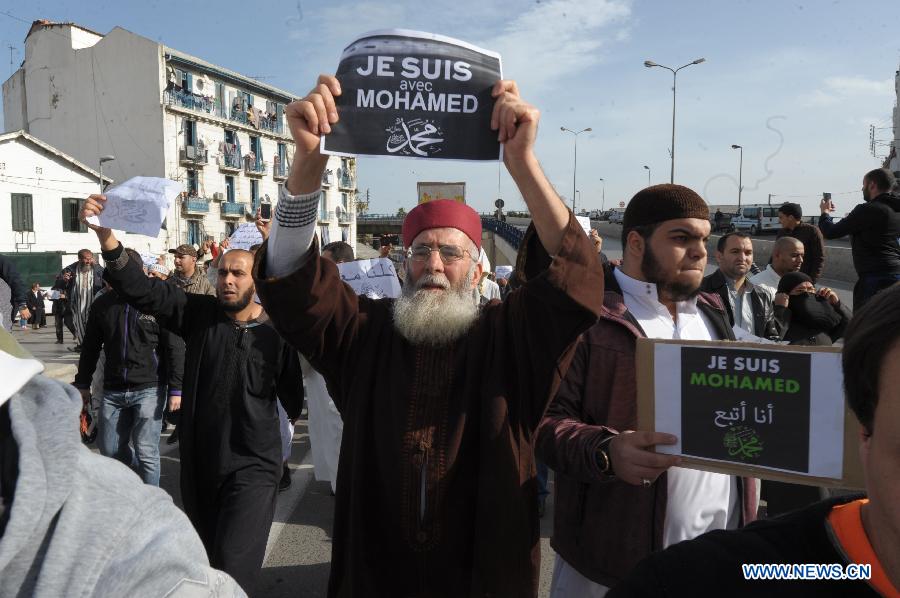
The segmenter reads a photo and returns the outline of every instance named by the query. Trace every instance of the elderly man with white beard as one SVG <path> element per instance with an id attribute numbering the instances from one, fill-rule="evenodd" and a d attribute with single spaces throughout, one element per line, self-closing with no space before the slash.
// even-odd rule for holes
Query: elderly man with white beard
<path id="1" fill-rule="evenodd" d="M 323 75 L 307 97 L 288 106 L 286 113 L 296 147 L 291 173 L 279 202 L 269 240 L 256 256 L 255 276 L 259 295 L 280 334 L 298 349 L 323 376 L 345 423 L 338 473 L 329 596 L 516 596 L 536 596 L 540 555 L 533 445 L 535 429 L 568 364 L 576 338 L 594 322 L 602 302 L 602 270 L 588 238 L 546 179 L 533 152 L 539 115 L 536 109 L 522 100 L 513 81 L 498 81 L 493 89 L 492 125 L 504 147 L 504 160 L 534 219 L 521 250 L 517 275 L 524 285 L 506 300 L 479 307 L 475 300 L 482 267 L 477 263 L 482 237 L 480 216 L 468 206 L 451 201 L 430 201 L 411 210 L 403 224 L 404 245 L 408 246 L 403 297 L 396 300 L 361 297 L 341 281 L 336 265 L 319 257 L 314 235 L 322 174 L 328 158 L 319 152 L 320 139 L 340 117 L 333 98 L 342 92 L 337 78 Z"/>

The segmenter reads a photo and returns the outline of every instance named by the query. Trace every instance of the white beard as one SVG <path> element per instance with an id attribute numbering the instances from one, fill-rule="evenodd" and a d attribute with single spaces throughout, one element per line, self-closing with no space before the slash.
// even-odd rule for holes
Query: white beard
<path id="1" fill-rule="evenodd" d="M 478 316 L 479 299 L 480 295 L 476 290 L 470 290 L 474 267 L 459 288 L 453 289 L 444 274 L 423 275 L 415 285 L 409 284 L 404 286 L 402 295 L 393 303 L 393 318 L 394 326 L 398 333 L 412 344 L 437 346 L 446 345 L 458 339 L 468 331 Z M 442 284 L 444 291 L 421 290 L 422 284 Z"/>

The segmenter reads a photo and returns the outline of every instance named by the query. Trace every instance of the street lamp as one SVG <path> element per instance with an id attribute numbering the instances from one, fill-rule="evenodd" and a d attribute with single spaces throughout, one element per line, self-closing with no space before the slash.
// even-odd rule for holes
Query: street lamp
<path id="1" fill-rule="evenodd" d="M 738 211 L 741 207 L 742 183 L 742 156 L 743 150 L 742 145 L 732 144 L 732 149 L 740 149 L 739 170 L 739 175 L 738 198 Z"/>
<path id="2" fill-rule="evenodd" d="M 699 64 L 705 62 L 705 58 L 699 58 L 691 62 L 675 69 L 646 60 L 643 65 L 648 68 L 658 67 L 666 69 L 673 73 L 673 97 L 672 120 L 672 139 L 670 155 L 671 157 L 671 169 L 670 182 L 674 184 L 674 170 L 675 148 L 675 126 L 676 88 L 677 72 L 686 67 Z"/>
<path id="3" fill-rule="evenodd" d="M 99 168 L 100 190 L 101 195 L 104 189 L 103 188 L 103 165 L 105 162 L 114 161 L 115 157 L 111 155 L 106 155 L 108 156 L 103 156 L 99 158 Z"/>
<path id="4" fill-rule="evenodd" d="M 572 206 L 573 214 L 575 211 L 575 198 L 577 167 L 577 137 L 580 133 L 593 131 L 590 127 L 581 130 L 576 132 L 565 127 L 560 127 L 561 131 L 572 133 L 574 137 L 574 149 L 573 172 L 573 183 Z"/>
<path id="5" fill-rule="evenodd" d="M 651 170 L 649 166 L 645 165 L 642 167 L 647 170 L 648 174 L 648 187 L 651 186 Z"/>
<path id="6" fill-rule="evenodd" d="M 599 178 L 600 182 L 603 183 L 602 188 L 602 197 L 601 208 L 601 212 L 605 212 L 605 181 L 603 178 Z"/>

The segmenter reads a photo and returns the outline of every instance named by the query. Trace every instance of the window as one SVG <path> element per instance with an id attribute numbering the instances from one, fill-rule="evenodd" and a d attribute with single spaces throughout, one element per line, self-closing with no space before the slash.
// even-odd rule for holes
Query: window
<path id="1" fill-rule="evenodd" d="M 31 232 L 34 230 L 33 225 L 33 218 L 32 195 L 28 194 L 15 194 L 11 194 L 12 216 L 12 227 L 14 231 L 22 232 L 26 231 Z"/>
<path id="2" fill-rule="evenodd" d="M 87 232 L 87 226 L 79 219 L 79 212 L 85 200 L 77 198 L 62 198 L 62 228 L 63 232 Z"/>
<path id="3" fill-rule="evenodd" d="M 186 189 L 189 195 L 197 195 L 199 191 L 198 183 L 197 170 L 186 170 Z"/>
<path id="4" fill-rule="evenodd" d="M 319 203 L 319 221 L 328 221 L 328 215 L 326 197 L 324 193 Z"/>
<path id="5" fill-rule="evenodd" d="M 341 192 L 341 203 L 344 210 L 347 211 L 349 210 L 349 193 L 345 192 Z"/>
<path id="6" fill-rule="evenodd" d="M 195 244 L 199 245 L 202 244 L 201 233 L 201 223 L 197 220 L 187 220 L 187 244 Z"/>
<path id="7" fill-rule="evenodd" d="M 326 245 L 330 243 L 330 239 L 329 228 L 327 225 L 320 225 L 319 228 L 320 243 L 320 247 L 324 247 Z"/>
<path id="8" fill-rule="evenodd" d="M 229 237 L 235 232 L 236 228 L 236 223 L 230 222 L 226 222 L 225 225 L 225 237 Z"/>
<path id="9" fill-rule="evenodd" d="M 191 147 L 195 147 L 197 139 L 196 130 L 196 121 L 185 119 L 183 122 L 183 126 L 185 146 Z"/>
<path id="10" fill-rule="evenodd" d="M 252 213 L 255 214 L 257 209 L 260 205 L 259 190 L 259 181 L 251 178 L 250 183 L 252 209 Z"/>
<path id="11" fill-rule="evenodd" d="M 235 181 L 234 177 L 230 176 L 225 176 L 226 188 L 226 201 L 231 203 L 235 202 Z"/>

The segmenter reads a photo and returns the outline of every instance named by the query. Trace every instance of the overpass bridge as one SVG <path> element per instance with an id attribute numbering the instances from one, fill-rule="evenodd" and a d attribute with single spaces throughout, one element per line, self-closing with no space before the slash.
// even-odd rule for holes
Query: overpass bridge
<path id="1" fill-rule="evenodd" d="M 500 265 L 514 265 L 519 246 L 522 241 L 528 223 L 521 224 L 504 222 L 497 219 L 492 215 L 482 214 L 482 246 L 493 267 Z M 376 237 L 387 234 L 401 234 L 404 217 L 393 214 L 366 214 L 357 216 L 357 236 L 370 235 Z"/>

